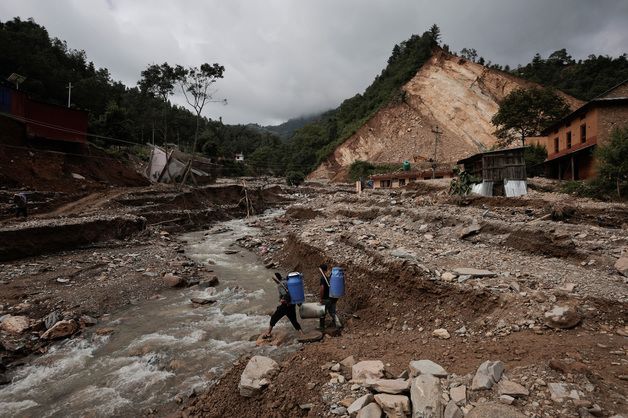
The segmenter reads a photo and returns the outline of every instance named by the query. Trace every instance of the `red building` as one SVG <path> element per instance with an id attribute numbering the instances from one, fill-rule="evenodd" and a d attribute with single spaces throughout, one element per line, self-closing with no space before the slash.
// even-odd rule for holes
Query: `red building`
<path id="1" fill-rule="evenodd" d="M 0 117 L 12 119 L 24 125 L 26 138 L 44 139 L 80 143 L 87 143 L 86 134 L 88 126 L 88 112 L 50 104 L 31 99 L 25 93 L 6 86 L 0 86 Z"/>
<path id="2" fill-rule="evenodd" d="M 544 131 L 542 137 L 535 138 L 535 142 L 544 145 L 547 150 L 548 156 L 544 164 L 547 177 L 551 178 L 577 180 L 596 176 L 596 160 L 593 152 L 596 147 L 607 142 L 613 130 L 618 127 L 628 126 L 628 79 L 608 91 L 586 103 Z"/>

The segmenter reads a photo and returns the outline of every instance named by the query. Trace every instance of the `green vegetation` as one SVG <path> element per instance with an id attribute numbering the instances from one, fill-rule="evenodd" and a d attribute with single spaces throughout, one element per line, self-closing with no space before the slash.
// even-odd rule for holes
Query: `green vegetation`
<path id="1" fill-rule="evenodd" d="M 524 149 L 524 156 L 526 171 L 528 177 L 532 177 L 537 176 L 543 174 L 543 168 L 541 165 L 547 157 L 547 151 L 545 146 L 538 144 L 534 144 Z"/>
<path id="2" fill-rule="evenodd" d="M 599 176 L 593 179 L 584 181 L 567 181 L 563 183 L 562 188 L 563 192 L 584 197 L 606 200 L 625 200 L 628 196 L 628 125 L 621 128 L 617 128 L 613 131 L 609 142 L 597 148 L 596 153 L 599 163 Z"/>
<path id="3" fill-rule="evenodd" d="M 499 110 L 490 121 L 496 128 L 495 135 L 499 138 L 500 146 L 508 146 L 518 139 L 522 140 L 520 145 L 525 146 L 525 137 L 539 135 L 541 131 L 568 114 L 570 110 L 564 99 L 551 89 L 531 88 L 526 89 L 520 88 L 509 93 L 500 104 Z"/>
<path id="4" fill-rule="evenodd" d="M 628 78 L 628 56 L 624 54 L 616 58 L 599 55 L 589 55 L 588 59 L 575 61 L 564 48 L 550 54 L 548 58 L 544 59 L 537 53 L 529 64 L 512 71 L 514 75 L 536 82 L 545 86 L 555 88 L 582 100 L 590 100 Z"/>
<path id="5" fill-rule="evenodd" d="M 613 130 L 609 142 L 597 148 L 596 153 L 599 160 L 599 180 L 609 188 L 614 185 L 618 198 L 626 197 L 626 189 L 628 189 L 628 125 L 621 128 L 617 128 Z"/>
<path id="6" fill-rule="evenodd" d="M 304 182 L 305 176 L 302 172 L 293 171 L 289 171 L 286 175 L 286 181 L 287 185 L 292 186 L 298 186 Z"/>
<path id="7" fill-rule="evenodd" d="M 451 180 L 450 184 L 449 195 L 463 196 L 468 195 L 471 191 L 473 184 L 480 182 L 471 176 L 467 171 L 461 171 L 460 167 L 454 166 L 453 170 L 455 177 Z"/>

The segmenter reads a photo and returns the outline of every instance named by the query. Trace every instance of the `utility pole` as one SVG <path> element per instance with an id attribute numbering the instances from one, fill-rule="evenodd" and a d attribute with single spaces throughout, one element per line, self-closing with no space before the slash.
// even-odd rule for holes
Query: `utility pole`
<path id="1" fill-rule="evenodd" d="M 436 127 L 432 128 L 432 132 L 433 132 L 435 136 L 434 143 L 434 151 L 432 159 L 432 179 L 436 178 L 435 177 L 435 174 L 437 162 L 436 161 L 437 149 L 438 143 L 443 132 L 437 125 Z"/>
<path id="2" fill-rule="evenodd" d="M 72 84 L 70 81 L 68 84 L 68 102 L 67 107 L 70 108 L 71 106 L 71 96 Z"/>

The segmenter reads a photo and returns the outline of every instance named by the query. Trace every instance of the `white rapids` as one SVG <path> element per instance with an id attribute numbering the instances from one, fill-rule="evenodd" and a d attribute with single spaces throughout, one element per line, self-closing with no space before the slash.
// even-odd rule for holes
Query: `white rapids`
<path id="1" fill-rule="evenodd" d="M 203 232 L 188 233 L 182 238 L 188 242 L 186 252 L 189 257 L 198 262 L 214 261 L 213 269 L 221 280 L 216 292 L 217 304 L 194 307 L 188 299 L 201 295 L 201 291 L 188 289 L 164 292 L 165 298 L 147 301 L 106 317 L 99 325 L 114 328 L 111 336 L 98 336 L 92 332 L 85 333 L 83 337 L 71 339 L 51 347 L 48 353 L 13 371 L 11 384 L 0 387 L 0 417 L 26 416 L 36 417 L 137 416 L 165 405 L 172 407 L 177 396 L 184 399 L 192 392 L 207 388 L 241 355 L 256 348 L 251 338 L 262 333 L 277 302 L 276 288 L 270 277 L 272 272 L 264 268 L 253 253 L 241 249 L 235 254 L 224 254 L 237 239 L 246 235 L 254 235 L 258 232 L 241 219 L 221 224 L 228 232 L 207 235 Z M 278 350 L 266 346 L 262 351 Z M 288 327 L 283 321 L 279 326 Z"/>

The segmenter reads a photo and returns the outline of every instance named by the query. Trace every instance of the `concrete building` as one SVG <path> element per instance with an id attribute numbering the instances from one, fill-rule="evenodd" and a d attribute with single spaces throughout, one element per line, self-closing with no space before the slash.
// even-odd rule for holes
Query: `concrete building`
<path id="1" fill-rule="evenodd" d="M 436 170 L 429 169 L 419 170 L 399 171 L 390 173 L 378 174 L 370 176 L 369 178 L 373 183 L 373 189 L 388 188 L 397 188 L 404 187 L 409 184 L 422 180 L 429 180 L 433 178 L 437 179 L 448 178 L 453 178 L 453 172 L 451 168 L 447 166 L 447 167 L 436 168 Z"/>
<path id="2" fill-rule="evenodd" d="M 607 142 L 614 128 L 628 125 L 628 79 L 599 96 L 593 99 L 545 130 L 540 138 L 535 138 L 535 142 L 545 145 L 548 155 L 544 164 L 546 176 L 551 178 L 577 180 L 590 178 L 596 176 L 596 162 L 593 152 L 597 146 Z"/>

